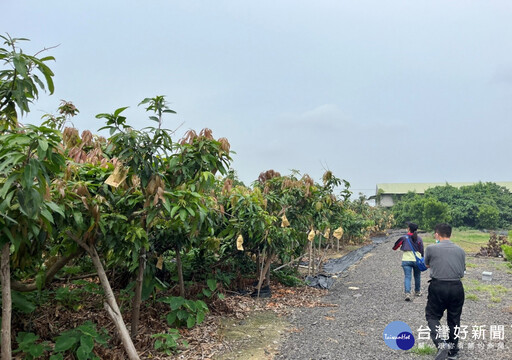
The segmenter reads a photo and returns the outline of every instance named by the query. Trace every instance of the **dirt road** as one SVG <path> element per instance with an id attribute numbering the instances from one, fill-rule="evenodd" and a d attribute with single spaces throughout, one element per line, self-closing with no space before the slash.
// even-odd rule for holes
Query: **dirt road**
<path id="1" fill-rule="evenodd" d="M 382 243 L 378 245 L 359 262 L 342 273 L 323 301 L 338 304 L 337 308 L 324 307 L 295 309 L 288 319 L 296 331 L 290 333 L 282 340 L 279 353 L 275 358 L 279 360 L 290 359 L 377 359 L 381 360 L 396 359 L 434 359 L 434 354 L 421 355 L 416 352 L 390 349 L 383 340 L 384 328 L 393 321 L 401 321 L 409 325 L 415 338 L 416 346 L 434 346 L 420 329 L 426 325 L 424 314 L 429 275 L 429 270 L 422 274 L 422 290 L 425 295 L 416 298 L 411 302 L 404 301 L 403 290 L 403 271 L 401 267 L 401 252 L 391 250 L 393 242 L 399 237 L 396 231 Z M 464 282 L 466 290 L 466 301 L 462 312 L 461 326 L 467 326 L 467 337 L 460 341 L 462 348 L 459 359 L 512 359 L 512 271 L 502 259 L 490 258 L 479 258 L 467 255 L 467 272 Z M 481 280 L 483 271 L 493 271 L 493 279 L 490 284 Z M 446 323 L 443 317 L 442 323 Z"/>

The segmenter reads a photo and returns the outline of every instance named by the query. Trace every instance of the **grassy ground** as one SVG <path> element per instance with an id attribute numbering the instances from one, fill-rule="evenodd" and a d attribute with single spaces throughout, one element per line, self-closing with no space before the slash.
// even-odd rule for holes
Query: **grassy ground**
<path id="1" fill-rule="evenodd" d="M 452 233 L 451 241 L 463 248 L 467 254 L 474 254 L 478 253 L 481 247 L 485 247 L 489 243 L 490 234 L 488 233 L 477 230 L 462 230 L 454 229 Z M 435 240 L 432 232 L 428 233 L 424 233 L 420 234 L 426 246 L 435 243 Z"/>

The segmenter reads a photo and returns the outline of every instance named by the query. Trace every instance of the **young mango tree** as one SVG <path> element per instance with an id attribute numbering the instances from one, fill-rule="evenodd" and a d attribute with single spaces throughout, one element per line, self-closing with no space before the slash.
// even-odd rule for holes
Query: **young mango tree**
<path id="1" fill-rule="evenodd" d="M 214 176 L 217 172 L 225 175 L 231 159 L 229 142 L 224 138 L 215 140 L 210 129 L 204 129 L 198 134 L 192 130 L 187 132 L 185 136 L 175 147 L 175 153 L 166 161 L 164 178 L 169 190 L 164 193 L 171 206 L 167 208 L 164 215 L 167 222 L 166 232 L 172 229 L 173 235 L 169 235 L 168 245 L 175 249 L 180 292 L 180 296 L 185 297 L 185 289 L 181 257 L 183 251 L 188 252 L 192 247 L 197 246 L 200 241 L 205 239 L 204 232 L 212 233 L 211 222 L 208 218 L 213 208 L 214 198 L 211 193 L 215 188 L 216 181 Z M 162 240 L 162 233 L 158 237 Z"/>
<path id="2" fill-rule="evenodd" d="M 226 180 L 220 199 L 225 220 L 225 224 L 219 236 L 223 239 L 223 244 L 221 247 L 225 256 L 230 256 L 235 257 L 240 253 L 248 255 L 250 257 L 255 256 L 258 267 L 256 275 L 258 279 L 257 292 L 259 296 L 265 273 L 266 264 L 270 264 L 269 257 L 266 256 L 267 242 L 270 229 L 277 218 L 272 216 L 265 210 L 266 204 L 266 200 L 259 188 L 250 189 L 240 185 L 232 188 L 230 180 Z"/>
<path id="3" fill-rule="evenodd" d="M 58 134 L 44 127 L 29 127 L 22 129 L 18 128 L 18 110 L 21 115 L 30 111 L 29 104 L 38 97 L 39 89 L 45 89 L 45 83 L 49 91 L 53 93 L 53 73 L 44 62 L 55 59 L 51 56 L 39 58 L 37 54 L 31 56 L 26 54 L 17 46 L 17 42 L 28 39 L 0 35 L 6 48 L 0 47 L 0 59 L 2 67 L 0 71 L 0 131 L 2 148 L 0 150 L 0 225 L 2 229 L 0 236 L 0 244 L 2 248 L 1 265 L 2 295 L 2 324 L 1 349 L 2 359 L 11 359 L 11 312 L 10 271 L 11 249 L 14 256 L 19 259 L 25 249 L 30 247 L 32 240 L 41 243 L 51 229 L 53 203 L 48 193 L 50 180 L 49 173 L 58 172 L 63 163 L 63 159 L 55 149 L 59 138 Z M 35 68 L 44 76 L 44 83 L 34 72 Z"/>
<path id="4" fill-rule="evenodd" d="M 51 180 L 54 175 L 61 173 L 65 163 L 64 157 L 60 152 L 60 135 L 57 131 L 44 127 L 27 126 L 27 127 L 4 132 L 0 137 L 1 146 L 0 151 L 0 243 L 2 247 L 1 268 L 2 292 L 2 359 L 11 359 L 11 337 L 10 333 L 11 319 L 11 281 L 10 262 L 16 268 L 23 269 L 41 261 L 41 255 L 45 242 L 52 231 L 52 225 L 54 221 L 54 213 L 62 213 L 59 207 L 53 202 L 50 190 Z"/>
<path id="5" fill-rule="evenodd" d="M 70 162 L 66 171 L 66 175 L 60 182 L 58 186 L 61 193 L 60 204 L 68 216 L 60 218 L 59 225 L 61 242 L 62 246 L 71 248 L 78 245 L 89 255 L 96 270 L 105 296 L 104 308 L 112 319 L 129 359 L 133 360 L 140 359 L 127 329 L 105 270 L 104 260 L 106 249 L 125 246 L 126 237 L 111 234 L 115 230 L 122 234 L 126 227 L 126 217 L 116 212 L 116 208 L 109 200 L 113 198 L 109 188 L 105 181 L 113 172 L 115 168 L 114 164 L 105 163 L 101 165 L 89 160 L 81 164 Z M 117 224 L 117 228 L 112 230 L 112 223 Z"/>
<path id="6" fill-rule="evenodd" d="M 139 105 L 148 105 L 146 110 L 155 113 L 149 118 L 158 123 L 158 127 L 149 127 L 141 131 L 132 128 L 126 124 L 126 118 L 120 114 L 127 108 L 119 108 L 112 114 L 99 114 L 96 118 L 106 118 L 107 124 L 99 130 L 108 129 L 110 132 L 109 145 L 106 150 L 111 157 L 116 157 L 119 161 L 119 168 L 123 167 L 124 170 L 119 170 L 126 182 L 128 188 L 120 192 L 121 198 L 117 203 L 121 205 L 125 203 L 130 205 L 124 208 L 126 217 L 131 220 L 135 218 L 140 219 L 139 223 L 140 227 L 145 233 L 146 244 L 139 247 L 138 269 L 136 279 L 135 293 L 132 304 L 131 331 L 132 338 L 136 337 L 140 315 L 140 308 L 142 301 L 142 292 L 146 265 L 147 251 L 149 246 L 147 242 L 150 223 L 160 212 L 160 208 L 166 201 L 164 196 L 165 186 L 162 177 L 164 159 L 170 156 L 172 149 L 171 131 L 161 128 L 164 114 L 176 112 L 168 108 L 164 96 L 155 96 L 157 97 L 144 99 Z M 119 185 L 114 181 L 110 184 L 115 187 Z"/>

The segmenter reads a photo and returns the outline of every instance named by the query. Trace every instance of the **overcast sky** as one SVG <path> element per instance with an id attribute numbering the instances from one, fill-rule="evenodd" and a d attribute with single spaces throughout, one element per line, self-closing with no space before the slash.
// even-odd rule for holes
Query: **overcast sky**
<path id="1" fill-rule="evenodd" d="M 46 54 L 55 56 L 57 62 L 49 64 L 55 73 L 55 92 L 53 96 L 42 95 L 24 122 L 39 123 L 43 113 L 55 113 L 61 99 L 72 101 L 81 112 L 73 121 L 77 128 L 95 131 L 105 124 L 94 116 L 127 105 L 128 122 L 138 129 L 151 124 L 142 108 L 136 106 L 143 98 L 164 95 L 177 114 L 166 117 L 164 127 L 178 129 L 176 139 L 189 129 L 211 128 L 215 137 L 227 137 L 235 153 L 232 165 L 246 185 L 252 183 L 263 170 L 274 169 L 284 175 L 295 169 L 319 181 L 325 169 L 350 182 L 353 193 L 373 194 L 377 183 L 408 182 L 512 181 L 511 149 L 512 145 L 512 1 L 432 0 L 331 0 L 289 0 L 143 1 L 97 0 L 79 1 L 3 0 L 0 33 L 32 39 L 22 47 L 31 54 L 45 47 L 60 45 Z"/>

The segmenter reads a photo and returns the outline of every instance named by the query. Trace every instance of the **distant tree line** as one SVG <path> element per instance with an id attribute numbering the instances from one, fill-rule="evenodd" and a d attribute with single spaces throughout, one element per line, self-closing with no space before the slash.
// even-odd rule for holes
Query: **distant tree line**
<path id="1" fill-rule="evenodd" d="M 458 188 L 450 185 L 439 186 L 426 190 L 424 194 L 410 192 L 394 205 L 392 209 L 397 227 L 402 226 L 408 221 L 417 222 L 421 229 L 430 230 L 439 222 L 449 222 L 455 227 L 465 227 L 483 229 L 508 229 L 512 223 L 512 194 L 507 188 L 491 182 L 484 183 L 480 182 L 475 184 Z"/>

